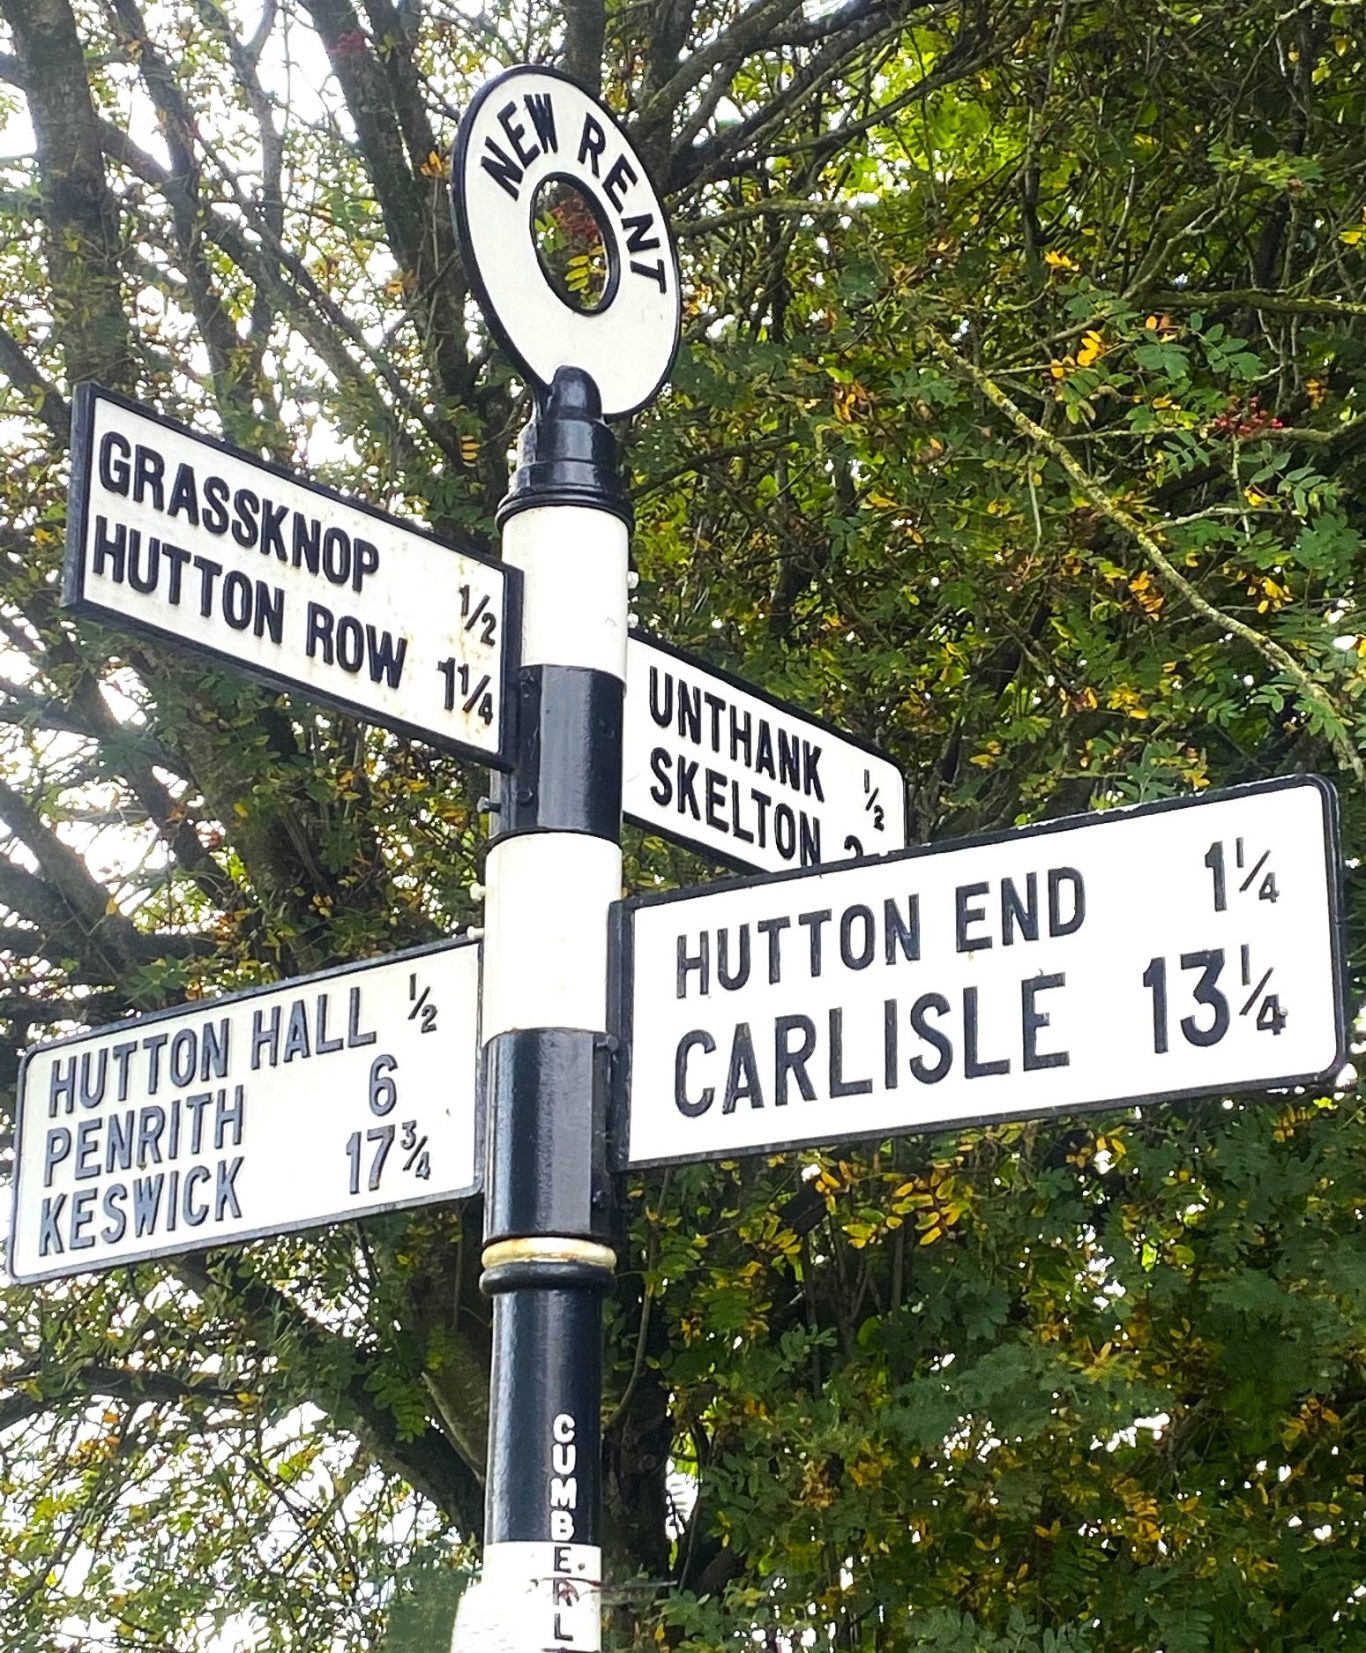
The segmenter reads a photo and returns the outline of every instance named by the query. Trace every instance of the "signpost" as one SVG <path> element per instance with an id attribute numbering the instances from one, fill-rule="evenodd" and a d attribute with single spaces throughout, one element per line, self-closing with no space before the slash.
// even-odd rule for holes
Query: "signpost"
<path id="1" fill-rule="evenodd" d="M 99 387 L 76 389 L 71 498 L 63 592 L 66 605 L 135 629 L 384 726 L 497 766 L 505 762 L 505 696 L 515 657 L 517 576 L 496 562 L 445 546 L 423 531 L 183 428 Z"/>
<path id="2" fill-rule="evenodd" d="M 1049 823 L 971 844 L 945 844 L 828 872 L 751 880 L 625 903 L 622 929 L 625 1014 L 617 1033 L 629 1056 L 629 1125 L 618 1145 L 620 1163 L 634 1167 L 887 1136 L 942 1126 L 1137 1101 L 1286 1086 L 1330 1077 L 1345 1060 L 1334 797 L 1320 780 L 1303 777 L 1200 798 Z"/>
<path id="3" fill-rule="evenodd" d="M 81 1033 L 30 1051 L 22 1068 L 10 1269 L 30 1282 L 465 1195 L 480 1187 L 481 1108 L 488 1116 L 483 1290 L 494 1300 L 483 1599 L 493 1603 L 494 1641 L 468 1616 L 466 1638 L 520 1651 L 601 1647 L 601 1300 L 615 1268 L 612 1170 L 889 1136 L 959 1122 L 1316 1082 L 1333 1075 L 1345 1051 L 1335 798 L 1311 776 L 907 851 L 903 777 L 882 753 L 656 641 L 627 641 L 629 507 L 605 418 L 642 408 L 663 385 L 679 337 L 680 283 L 663 207 L 609 110 L 553 70 L 520 68 L 486 86 L 464 116 L 452 170 L 452 208 L 465 264 L 488 321 L 536 396 L 511 488 L 498 511 L 504 562 L 475 557 L 90 386 L 78 391 L 65 601 L 497 768 L 486 870 L 486 941 L 428 948 Z M 641 825 L 764 876 L 620 903 L 622 801 Z M 577 304 L 547 266 L 540 232 L 591 225 L 602 248 L 601 294 Z M 610 1145 L 615 1063 L 620 1119 Z"/>
<path id="4" fill-rule="evenodd" d="M 633 635 L 628 644 L 624 744 L 623 810 L 634 822 L 724 863 L 765 872 L 812 866 L 903 848 L 907 841 L 904 780 L 895 764 L 875 748 L 665 644 Z"/>
<path id="5" fill-rule="evenodd" d="M 16 1280 L 31 1282 L 468 1195 L 479 1187 L 476 1085 L 478 1055 L 478 944 L 457 941 L 223 998 L 180 1006 L 38 1046 L 26 1055 L 20 1077 L 10 1268 Z"/>

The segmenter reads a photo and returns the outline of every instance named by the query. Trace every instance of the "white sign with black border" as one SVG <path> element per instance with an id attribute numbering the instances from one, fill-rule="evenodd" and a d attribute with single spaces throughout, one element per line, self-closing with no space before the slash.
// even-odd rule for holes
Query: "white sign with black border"
<path id="1" fill-rule="evenodd" d="M 880 854 L 906 846 L 907 826 L 904 778 L 895 764 L 878 749 L 660 641 L 635 635 L 628 640 L 623 749 L 623 811 L 630 820 L 726 865 L 761 871 L 779 871 Z"/>
<path id="2" fill-rule="evenodd" d="M 161 1011 L 36 1046 L 21 1064 L 9 1269 L 19 1282 L 33 1282 L 460 1197 L 480 1186 L 480 1131 L 477 1105 L 479 945 L 464 940 L 413 950 L 239 994 Z"/>
<path id="3" fill-rule="evenodd" d="M 470 283 L 487 322 L 512 360 L 542 390 L 549 388 L 558 367 L 572 366 L 589 373 L 600 393 L 604 417 L 628 414 L 652 401 L 668 374 L 677 346 L 681 314 L 679 274 L 667 218 L 641 157 L 633 150 L 610 111 L 573 80 L 550 68 L 517 66 L 480 88 L 462 120 L 453 157 L 451 195 L 454 222 Z M 551 285 L 537 248 L 536 225 L 555 186 L 569 191 L 593 218 L 606 256 L 605 288 L 593 307 L 576 307 Z"/>
<path id="4" fill-rule="evenodd" d="M 1321 1083 L 1344 1062 L 1345 1022 L 1335 793 L 1324 781 L 1306 775 L 1208 795 L 1045 823 L 977 841 L 932 846 L 845 868 L 749 880 L 619 904 L 617 930 L 622 1001 L 614 1030 L 629 1053 L 627 1118 L 617 1140 L 618 1163 L 633 1167 L 737 1156 L 1115 1104 Z"/>
<path id="5" fill-rule="evenodd" d="M 508 767 L 504 708 L 517 657 L 519 571 L 445 545 L 424 531 L 183 427 L 100 387 L 82 384 L 75 395 L 72 479 L 63 590 L 65 605 L 157 638 L 370 721 L 497 767 Z"/>

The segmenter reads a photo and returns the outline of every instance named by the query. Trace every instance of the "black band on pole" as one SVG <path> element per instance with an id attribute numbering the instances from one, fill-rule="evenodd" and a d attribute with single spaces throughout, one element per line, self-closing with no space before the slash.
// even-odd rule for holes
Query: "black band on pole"
<path id="1" fill-rule="evenodd" d="M 580 1286 L 572 1289 L 523 1289 L 495 1301 L 496 1311 L 515 1303 L 516 1313 L 495 1313 L 491 1392 L 499 1398 L 490 1418 L 485 1544 L 538 1540 L 555 1543 L 598 1544 L 601 1381 L 601 1337 L 598 1293 Z"/>
<path id="2" fill-rule="evenodd" d="M 617 842 L 620 836 L 624 700 L 624 683 L 605 672 L 565 666 L 539 665 L 520 669 L 513 709 L 515 720 L 514 775 L 498 779 L 498 837 L 538 830 L 584 832 Z"/>
<path id="3" fill-rule="evenodd" d="M 580 1237 L 610 1245 L 613 1219 L 610 1177 L 607 1170 L 606 1134 L 610 1089 L 610 1048 L 603 1034 L 565 1029 L 528 1029 L 498 1035 L 485 1047 L 484 1091 L 490 1124 L 486 1181 L 485 1244 L 532 1235 Z"/>

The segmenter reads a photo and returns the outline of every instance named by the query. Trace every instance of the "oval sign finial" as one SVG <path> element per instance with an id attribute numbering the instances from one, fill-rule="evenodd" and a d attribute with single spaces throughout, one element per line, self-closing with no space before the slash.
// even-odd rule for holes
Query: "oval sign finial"
<path id="1" fill-rule="evenodd" d="M 610 112 L 575 82 L 552 68 L 519 67 L 483 86 L 462 118 L 453 160 L 451 190 L 454 222 L 468 276 L 489 325 L 514 363 L 542 392 L 550 386 L 557 368 L 568 365 L 587 371 L 598 388 L 606 417 L 630 413 L 652 401 L 666 378 L 677 347 L 681 310 L 678 268 L 666 214 L 644 168 Z"/>

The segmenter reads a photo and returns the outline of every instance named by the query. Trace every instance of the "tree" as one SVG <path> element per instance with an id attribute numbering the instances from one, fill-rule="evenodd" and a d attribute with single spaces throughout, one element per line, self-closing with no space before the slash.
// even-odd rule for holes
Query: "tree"
<path id="1" fill-rule="evenodd" d="M 1366 157 L 1359 143 L 1364 37 L 1352 6 L 899 0 L 503 10 L 323 0 L 251 11 L 206 0 L 0 0 L 11 159 L 3 163 L 4 627 L 4 1063 L 47 1032 L 378 953 L 475 921 L 478 771 L 57 610 L 71 386 L 87 378 L 482 547 L 525 400 L 469 311 L 445 204 L 447 152 L 462 101 L 505 61 L 554 61 L 604 90 L 670 198 L 686 272 L 685 342 L 669 393 L 624 434 L 634 479 L 641 614 L 665 635 L 890 748 L 909 772 L 915 837 L 928 840 L 1304 768 L 1338 779 L 1348 848 L 1362 841 L 1360 491 Z M 777 1648 L 812 1630 L 846 1648 L 1346 1649 L 1360 1641 L 1366 1264 L 1358 1101 L 1350 1084 L 1332 1093 L 1142 1109 L 644 1176 L 627 1189 L 632 1238 L 608 1319 L 611 1644 L 716 1648 L 753 1627 Z M 423 1600 L 458 1579 L 479 1531 L 488 1320 L 477 1290 L 479 1213 L 474 1202 L 3 1296 L 4 1638 L 15 1649 L 209 1647 L 364 1647 L 390 1628 L 421 1646 Z M 629 866 L 639 884 L 714 876 L 678 850 L 636 837 Z"/>

